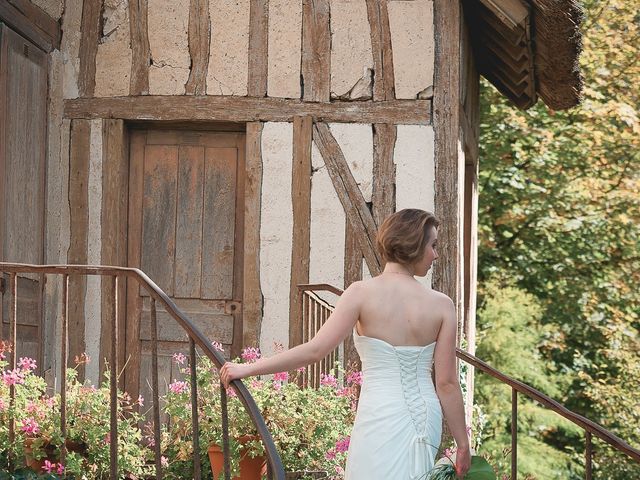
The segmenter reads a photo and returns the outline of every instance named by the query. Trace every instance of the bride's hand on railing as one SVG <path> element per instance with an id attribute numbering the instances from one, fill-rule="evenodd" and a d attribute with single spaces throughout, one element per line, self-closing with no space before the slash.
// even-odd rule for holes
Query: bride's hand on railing
<path id="1" fill-rule="evenodd" d="M 221 367 L 220 374 L 221 381 L 225 388 L 228 388 L 231 381 L 244 378 L 250 375 L 249 370 L 249 364 L 242 364 L 227 362 Z"/>

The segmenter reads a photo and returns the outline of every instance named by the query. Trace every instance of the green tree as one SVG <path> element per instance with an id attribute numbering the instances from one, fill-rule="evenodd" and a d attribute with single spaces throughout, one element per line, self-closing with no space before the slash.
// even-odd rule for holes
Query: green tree
<path id="1" fill-rule="evenodd" d="M 540 326 L 553 326 L 540 345 L 528 347 L 554 365 L 549 374 L 559 400 L 609 429 L 636 447 L 640 447 L 640 407 L 637 402 L 640 356 L 640 220 L 640 10 L 638 1 L 614 0 L 602 1 L 586 0 L 581 67 L 586 81 L 582 105 L 564 112 L 551 112 L 540 102 L 526 113 L 513 108 L 487 83 L 482 84 L 479 225 L 479 295 L 490 298 L 487 281 L 495 276 L 512 278 L 518 287 L 535 296 L 544 311 L 539 319 Z M 627 480 L 640 478 L 640 467 L 630 466 L 622 454 L 613 455 L 596 445 L 597 478 Z M 575 438 L 572 447 L 581 455 L 584 443 Z"/>

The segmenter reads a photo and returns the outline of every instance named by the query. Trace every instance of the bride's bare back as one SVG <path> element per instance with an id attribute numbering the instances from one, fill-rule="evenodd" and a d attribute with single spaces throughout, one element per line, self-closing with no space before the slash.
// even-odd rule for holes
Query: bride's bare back
<path id="1" fill-rule="evenodd" d="M 384 273 L 380 276 L 360 282 L 361 295 L 363 299 L 357 324 L 357 330 L 359 334 L 380 339 L 392 345 L 421 346 L 436 342 L 447 307 L 451 303 L 447 296 L 439 292 L 426 288 L 411 276 L 398 273 Z"/>

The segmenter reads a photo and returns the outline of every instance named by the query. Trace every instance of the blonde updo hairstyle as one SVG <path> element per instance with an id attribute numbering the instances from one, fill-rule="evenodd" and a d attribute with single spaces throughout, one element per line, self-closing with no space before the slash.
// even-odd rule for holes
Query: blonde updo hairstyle
<path id="1" fill-rule="evenodd" d="M 441 222 L 433 213 L 418 209 L 403 209 L 387 217 L 379 228 L 376 239 L 376 245 L 385 262 L 395 262 L 406 266 L 413 264 L 422 257 L 429 238 L 429 234 L 432 226 L 437 228 Z"/>

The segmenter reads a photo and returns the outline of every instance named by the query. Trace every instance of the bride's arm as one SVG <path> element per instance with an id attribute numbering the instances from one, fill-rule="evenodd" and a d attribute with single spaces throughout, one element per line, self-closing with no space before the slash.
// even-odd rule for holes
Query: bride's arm
<path id="1" fill-rule="evenodd" d="M 469 441 L 466 430 L 464 406 L 456 363 L 456 345 L 457 323 L 455 307 L 451 300 L 447 298 L 447 304 L 441 328 L 438 336 L 434 356 L 436 389 L 446 421 L 458 447 L 458 459 L 464 461 L 462 467 L 468 468 L 467 461 L 469 453 Z"/>
<path id="2" fill-rule="evenodd" d="M 247 364 L 238 364 L 227 362 L 221 369 L 221 380 L 226 387 L 232 380 L 244 378 L 250 376 L 288 371 L 319 361 L 337 346 L 351 332 L 359 317 L 360 307 L 362 299 L 362 288 L 360 282 L 356 282 L 347 288 L 339 299 L 333 312 L 314 337 L 308 342 L 270 357 L 261 359 L 253 363 Z"/>

